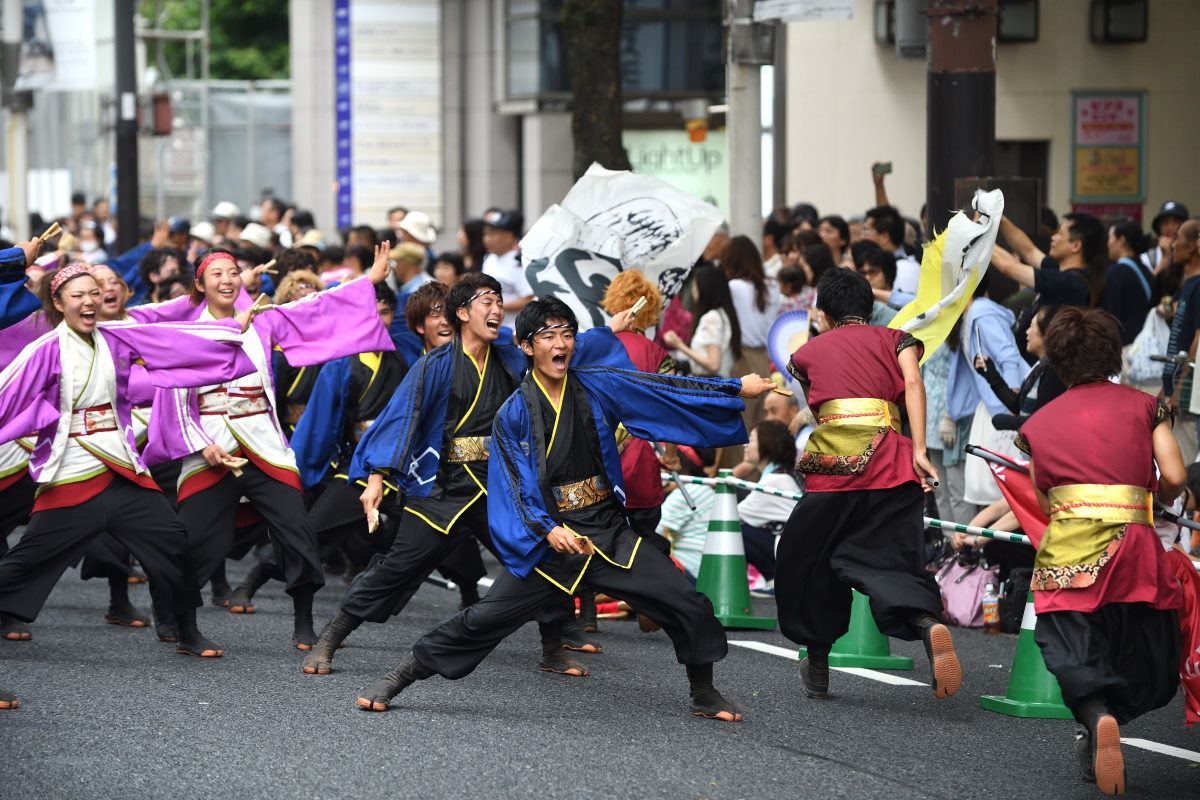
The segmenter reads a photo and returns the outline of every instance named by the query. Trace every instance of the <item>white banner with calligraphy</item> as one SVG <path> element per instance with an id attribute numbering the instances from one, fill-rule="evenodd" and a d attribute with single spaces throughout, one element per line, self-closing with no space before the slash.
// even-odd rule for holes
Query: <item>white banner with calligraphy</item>
<path id="1" fill-rule="evenodd" d="M 657 178 L 624 171 L 610 171 L 594 163 L 562 200 L 541 216 L 519 243 L 527 278 L 536 296 L 554 295 L 572 307 L 582 330 L 606 324 L 608 316 L 599 304 L 614 275 L 626 269 L 640 269 L 660 287 L 665 299 L 674 296 L 723 219 L 720 210 Z"/>

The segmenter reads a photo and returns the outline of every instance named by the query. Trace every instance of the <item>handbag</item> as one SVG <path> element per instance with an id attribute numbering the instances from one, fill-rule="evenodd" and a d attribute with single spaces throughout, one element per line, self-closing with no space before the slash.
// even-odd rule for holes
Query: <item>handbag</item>
<path id="1" fill-rule="evenodd" d="M 1123 352 L 1125 382 L 1136 383 L 1149 383 L 1162 377 L 1163 364 L 1149 360 L 1150 356 L 1167 354 L 1168 343 L 1170 336 L 1170 328 L 1166 321 L 1159 315 L 1156 308 L 1151 308 L 1147 314 L 1142 328 L 1134 340 Z"/>
<path id="2" fill-rule="evenodd" d="M 947 560 L 935 577 L 940 588 L 943 608 L 942 617 L 946 623 L 963 627 L 982 627 L 984 623 L 982 601 L 988 583 L 998 588 L 999 566 L 988 566 L 983 562 L 969 563 L 961 553 Z"/>
<path id="3" fill-rule="evenodd" d="M 1015 445 L 1017 430 L 997 430 L 985 405 L 981 401 L 978 406 L 972 423 L 969 441 L 997 454 L 1012 459 L 1020 459 L 1024 457 Z M 964 469 L 964 483 L 963 496 L 966 503 L 981 506 L 989 506 L 1003 497 L 990 467 L 984 459 L 976 457 L 966 457 Z"/>

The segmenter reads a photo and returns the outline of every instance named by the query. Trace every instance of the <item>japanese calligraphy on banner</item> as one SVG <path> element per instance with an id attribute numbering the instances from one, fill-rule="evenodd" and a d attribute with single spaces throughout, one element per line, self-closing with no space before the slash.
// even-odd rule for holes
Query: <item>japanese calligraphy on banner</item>
<path id="1" fill-rule="evenodd" d="M 441 60 L 441 8 L 437 0 L 335 0 L 335 45 L 338 193 L 338 226 L 357 224 L 382 225 L 388 209 L 398 206 L 421 210 L 440 222 L 442 201 Z"/>
<path id="2" fill-rule="evenodd" d="M 568 304 L 577 315 L 580 331 L 605 324 L 609 316 L 599 305 L 612 278 L 624 269 L 641 269 L 668 299 L 676 294 L 724 217 L 717 208 L 657 178 L 624 171 L 610 171 L 594 163 L 562 200 L 544 213 L 519 243 L 527 279 L 537 296 L 554 295 Z"/>
<path id="3" fill-rule="evenodd" d="M 1076 91 L 1072 93 L 1073 147 L 1072 170 L 1072 199 L 1074 203 L 1140 203 L 1144 198 L 1144 92 L 1128 92 Z"/>

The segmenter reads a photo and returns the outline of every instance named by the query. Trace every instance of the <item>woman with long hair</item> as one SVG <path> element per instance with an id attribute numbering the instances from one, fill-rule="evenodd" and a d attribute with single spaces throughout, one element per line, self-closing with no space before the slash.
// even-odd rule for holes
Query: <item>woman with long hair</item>
<path id="1" fill-rule="evenodd" d="M 256 318 L 244 338 L 243 350 L 256 367 L 253 373 L 236 381 L 211 383 L 192 390 L 172 393 L 163 403 L 188 431 L 187 446 L 160 453 L 153 431 L 158 412 L 152 419 L 152 433 L 147 453 L 168 458 L 183 457 L 178 493 L 178 515 L 187 531 L 189 546 L 201 585 L 210 579 L 232 547 L 238 501 L 244 495 L 267 522 L 294 607 L 294 645 L 308 650 L 317 639 L 312 623 L 312 598 L 325 581 L 313 528 L 305 509 L 295 457 L 277 420 L 270 354 L 278 347 L 293 366 L 313 365 L 361 352 L 394 349 L 377 313 L 374 284 L 383 281 L 388 271 L 388 249 L 377 246 L 369 275 L 291 303 L 273 307 Z M 238 264 L 228 251 L 212 250 L 198 266 L 190 297 L 194 306 L 205 304 L 200 320 L 225 319 L 235 314 L 234 302 L 242 288 Z M 240 606 L 230 598 L 230 611 L 246 611 L 247 602 Z"/>
<path id="2" fill-rule="evenodd" d="M 705 264 L 694 267 L 689 282 L 693 305 L 691 334 L 687 344 L 674 330 L 664 333 L 664 340 L 667 347 L 672 350 L 677 361 L 683 359 L 689 362 L 693 375 L 725 377 L 732 375 L 735 360 L 741 356 L 741 331 L 730 293 L 729 283 L 721 269 Z"/>
<path id="3" fill-rule="evenodd" d="M 1121 325 L 1122 341 L 1125 345 L 1131 344 L 1141 330 L 1148 310 L 1155 304 L 1154 276 L 1150 269 L 1141 262 L 1141 255 L 1148 249 L 1149 239 L 1138 223 L 1125 217 L 1109 227 L 1107 247 L 1108 258 L 1111 263 L 1105 273 L 1103 296 L 1100 307 L 1112 314 Z"/>
<path id="4" fill-rule="evenodd" d="M 746 236 L 735 236 L 726 244 L 721 257 L 721 266 L 729 280 L 729 289 L 741 332 L 741 353 L 734 362 L 732 374 L 770 374 L 772 368 L 766 349 L 767 338 L 772 324 L 778 315 L 782 296 L 775 281 L 765 276 L 762 258 L 755 243 Z M 762 415 L 762 397 L 747 401 L 743 415 L 744 424 L 749 430 Z"/>
<path id="5" fill-rule="evenodd" d="M 1104 311 L 1062 308 L 1047 329 L 1046 358 L 1068 388 L 1057 400 L 1039 409 L 1022 427 L 1019 445 L 1030 454 L 1030 468 L 1040 505 L 1051 518 L 1037 545 L 1033 585 L 1038 624 L 1035 637 L 1049 670 L 1057 677 L 1065 702 L 1080 726 L 1076 749 L 1083 781 L 1092 781 L 1106 794 L 1123 794 L 1125 781 L 1119 726 L 1171 701 L 1179 688 L 1181 588 L 1153 524 L 1153 496 L 1168 507 L 1186 484 L 1186 474 L 1172 431 L 1167 405 L 1148 394 L 1109 381 L 1121 368 L 1121 343 L 1117 320 Z"/>
<path id="6" fill-rule="evenodd" d="M 767 588 L 773 590 L 775 575 L 775 551 L 778 537 L 796 505 L 797 500 L 758 492 L 752 492 L 738 503 L 738 513 L 747 561 L 759 571 L 767 582 Z M 783 423 L 776 420 L 761 420 L 752 428 L 745 450 L 745 460 L 754 464 L 760 475 L 758 482 L 785 492 L 796 493 L 801 489 L 793 474 L 797 456 L 794 438 Z"/>
<path id="7" fill-rule="evenodd" d="M 464 221 L 460 226 L 457 233 L 457 238 L 462 256 L 464 272 L 477 272 L 482 270 L 483 261 L 487 253 L 483 241 L 484 221 L 480 218 L 471 218 Z"/>

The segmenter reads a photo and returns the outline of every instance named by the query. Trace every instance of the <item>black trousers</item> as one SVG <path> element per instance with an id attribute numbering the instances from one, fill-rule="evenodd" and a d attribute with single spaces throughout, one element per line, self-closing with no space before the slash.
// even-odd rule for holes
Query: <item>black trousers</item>
<path id="1" fill-rule="evenodd" d="M 1176 610 L 1159 610 L 1142 603 L 1120 603 L 1103 606 L 1094 612 L 1060 611 L 1038 614 L 1035 636 L 1048 669 L 1058 680 L 1065 703 L 1079 719 L 1079 705 L 1091 695 L 1101 695 L 1110 711 L 1121 725 L 1170 702 L 1179 689 L 1181 644 L 1178 616 Z"/>
<path id="2" fill-rule="evenodd" d="M 27 472 L 22 477 L 0 493 L 0 557 L 8 550 L 7 538 L 15 528 L 27 522 L 35 499 L 36 483 Z"/>
<path id="3" fill-rule="evenodd" d="M 374 557 L 363 571 L 356 576 L 341 605 L 343 612 L 380 624 L 401 611 L 435 568 L 452 554 L 472 535 L 490 549 L 493 549 L 488 529 L 486 500 L 482 498 L 461 514 L 447 534 L 436 530 L 420 517 L 410 512 L 403 512 L 396 535 L 386 554 Z M 455 580 L 469 580 L 460 572 Z"/>
<path id="4" fill-rule="evenodd" d="M 316 537 L 299 491 L 272 478 L 251 463 L 243 467 L 242 477 L 227 475 L 213 486 L 188 497 L 179 506 L 179 517 L 187 532 L 188 546 L 201 585 L 209 581 L 217 567 L 234 548 L 237 504 L 243 495 L 250 500 L 264 519 L 273 543 L 278 546 L 282 569 L 289 594 L 314 592 L 324 585 L 324 575 L 317 549 Z"/>
<path id="5" fill-rule="evenodd" d="M 767 581 L 774 580 L 776 575 L 776 557 L 775 552 L 776 536 L 774 530 L 742 523 L 741 527 L 744 548 L 747 561 L 757 569 Z"/>
<path id="6" fill-rule="evenodd" d="M 872 615 L 883 634 L 906 640 L 919 639 L 919 632 L 909 623 L 914 612 L 925 612 L 937 618 L 941 612 L 940 596 L 936 584 L 924 568 L 924 534 L 922 491 L 914 482 L 887 489 L 838 492 L 809 492 L 797 504 L 782 533 L 776 554 L 775 594 L 781 632 L 791 641 L 805 645 L 830 645 L 848 631 L 853 588 L 869 597 Z"/>
<path id="7" fill-rule="evenodd" d="M 80 578 L 86 580 L 97 578 L 105 579 L 112 578 L 127 579 L 131 570 L 130 551 L 108 532 L 99 535 L 88 544 L 80 566 Z"/>
<path id="8" fill-rule="evenodd" d="M 623 600 L 658 623 L 671 638 L 680 664 L 708 664 L 719 660 L 727 654 L 727 638 L 708 598 L 696 591 L 669 559 L 651 547 L 640 547 L 631 569 L 622 569 L 597 556 L 593 558 L 579 587 L 602 592 Z M 536 617 L 548 603 L 555 607 L 566 594 L 536 573 L 522 580 L 506 571 L 501 573 L 487 594 L 479 602 L 450 617 L 421 637 L 412 648 L 417 660 L 447 679 L 459 679 L 471 673 L 503 639 Z"/>
<path id="9" fill-rule="evenodd" d="M 386 552 L 385 538 L 379 530 L 374 534 L 368 533 L 366 518 L 359 500 L 361 489 L 343 480 L 335 478 L 328 481 L 310 509 L 310 518 L 315 531 L 322 556 L 326 558 L 333 556 L 340 550 L 352 565 L 364 565 L 377 553 Z"/>
<path id="10" fill-rule="evenodd" d="M 196 575 L 187 557 L 185 531 L 162 493 L 140 487 L 122 478 L 117 478 L 98 495 L 77 506 L 40 511 L 33 514 L 24 536 L 0 561 L 0 610 L 27 622 L 34 621 L 54 586 L 68 566 L 80 558 L 90 542 L 106 531 L 137 558 L 150 578 L 149 586 L 157 610 L 173 610 L 177 617 L 201 604 Z"/>
<path id="11" fill-rule="evenodd" d="M 643 538 L 644 542 L 666 555 L 670 554 L 671 544 L 666 538 L 657 533 L 657 529 L 662 517 L 662 509 L 660 505 L 647 508 L 632 509 L 626 508 L 626 515 L 635 532 Z"/>

